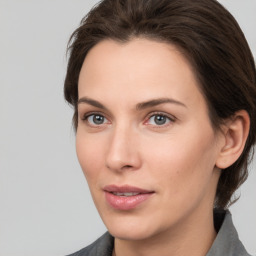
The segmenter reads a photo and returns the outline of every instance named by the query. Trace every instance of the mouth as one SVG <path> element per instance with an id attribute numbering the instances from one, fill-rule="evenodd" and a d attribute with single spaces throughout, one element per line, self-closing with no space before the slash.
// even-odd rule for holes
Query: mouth
<path id="1" fill-rule="evenodd" d="M 112 185 L 108 185 L 103 188 L 103 189 L 105 193 L 105 198 L 108 204 L 109 205 L 113 208 L 119 210 L 124 210 L 122 211 L 134 209 L 146 201 L 155 193 L 154 191 L 142 189 L 140 188 L 127 185 L 121 186 Z"/>
<path id="2" fill-rule="evenodd" d="M 113 195 L 120 196 L 125 196 L 126 197 L 135 196 L 141 193 L 131 192 L 122 193 L 120 192 L 109 192 L 113 194 Z"/>

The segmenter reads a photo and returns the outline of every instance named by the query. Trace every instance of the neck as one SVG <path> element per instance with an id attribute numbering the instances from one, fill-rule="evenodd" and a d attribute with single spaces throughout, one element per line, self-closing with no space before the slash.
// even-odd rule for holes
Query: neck
<path id="1" fill-rule="evenodd" d="M 191 215 L 189 219 L 186 223 L 184 222 L 171 230 L 167 230 L 161 233 L 149 238 L 137 241 L 131 240 L 123 240 L 116 238 L 115 241 L 113 256 L 151 256 L 155 255 L 170 256 L 170 255 L 181 256 L 189 255 L 194 256 L 205 256 L 210 248 L 216 236 L 213 220 L 213 211 L 211 211 L 199 217 L 197 216 L 195 217 Z"/>

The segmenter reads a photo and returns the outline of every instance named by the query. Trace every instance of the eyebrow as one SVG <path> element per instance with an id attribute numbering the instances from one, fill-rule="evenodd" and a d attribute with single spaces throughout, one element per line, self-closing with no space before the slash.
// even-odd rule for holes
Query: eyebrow
<path id="1" fill-rule="evenodd" d="M 185 107 L 186 107 L 186 105 L 179 101 L 169 98 L 157 98 L 159 99 L 154 99 L 140 103 L 137 104 L 136 107 L 137 110 L 141 110 L 147 108 L 153 107 L 161 104 L 168 103 L 179 105 Z"/>
<path id="2" fill-rule="evenodd" d="M 104 105 L 97 101 L 89 98 L 87 97 L 83 97 L 79 99 L 77 104 L 80 105 L 78 104 L 85 103 L 91 105 L 95 107 L 100 108 L 106 110 L 106 107 Z"/>
<path id="3" fill-rule="evenodd" d="M 159 99 L 154 99 L 140 103 L 139 102 L 136 106 L 136 110 L 141 110 L 152 107 L 162 104 L 167 103 L 175 104 L 181 106 L 186 107 L 186 105 L 179 101 L 169 98 L 157 98 Z M 85 103 L 101 109 L 107 110 L 107 108 L 102 104 L 98 101 L 91 99 L 87 97 L 83 97 L 79 99 L 77 104 L 80 104 Z"/>

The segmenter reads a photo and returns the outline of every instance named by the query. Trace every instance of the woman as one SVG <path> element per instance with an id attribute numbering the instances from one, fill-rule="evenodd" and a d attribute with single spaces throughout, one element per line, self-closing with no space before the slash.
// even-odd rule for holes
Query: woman
<path id="1" fill-rule="evenodd" d="M 91 245 L 72 255 L 114 255 L 118 256 L 141 255 L 208 255 L 249 255 L 239 240 L 227 207 L 233 203 L 232 196 L 238 187 L 246 180 L 248 173 L 247 168 L 252 147 L 255 142 L 256 120 L 256 77 L 255 66 L 252 55 L 242 32 L 233 17 L 215 0 L 102 0 L 82 21 L 80 26 L 72 35 L 69 49 L 70 53 L 64 90 L 66 100 L 74 106 L 74 126 L 76 130 L 77 155 L 86 178 L 95 204 L 104 223 L 109 231 Z"/>

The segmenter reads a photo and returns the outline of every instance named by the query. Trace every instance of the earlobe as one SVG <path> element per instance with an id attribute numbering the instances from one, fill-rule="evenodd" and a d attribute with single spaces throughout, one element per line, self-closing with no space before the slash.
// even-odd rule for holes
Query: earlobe
<path id="1" fill-rule="evenodd" d="M 234 163 L 235 163 L 242 153 L 249 133 L 250 125 L 250 119 L 248 114 L 245 110 L 241 110 L 237 112 L 236 112 L 232 119 L 228 120 L 223 131 L 224 141 L 224 145 L 222 144 L 218 157 L 216 161 L 216 166 L 221 169 L 224 169 L 230 166 Z"/>

